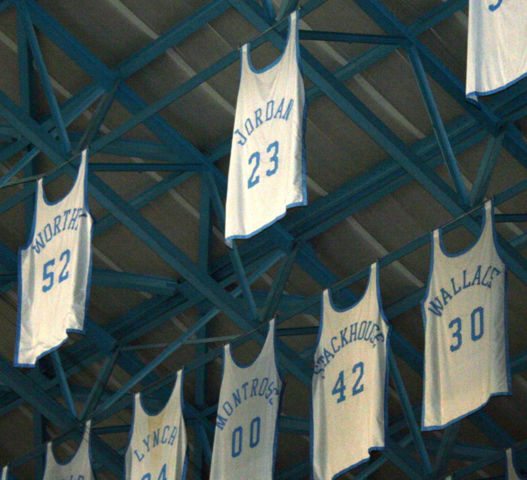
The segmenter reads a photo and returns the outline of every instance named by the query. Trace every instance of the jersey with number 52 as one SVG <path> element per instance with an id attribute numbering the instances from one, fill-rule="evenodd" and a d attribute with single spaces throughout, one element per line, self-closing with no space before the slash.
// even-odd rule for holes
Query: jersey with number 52
<path id="1" fill-rule="evenodd" d="M 385 396 L 387 377 L 386 362 L 389 328 L 383 313 L 380 299 L 377 264 L 372 264 L 370 271 L 368 286 L 362 298 L 350 308 L 339 310 L 333 306 L 329 289 L 324 291 L 322 297 L 322 315 L 314 363 L 314 373 L 312 383 L 313 408 L 312 455 L 314 480 L 331 480 L 369 458 L 370 451 L 384 448 L 386 419 Z"/>
<path id="2" fill-rule="evenodd" d="M 75 182 L 67 195 L 55 203 L 47 202 L 41 178 L 37 184 L 34 218 L 31 234 L 27 245 L 19 250 L 19 293 L 17 341 L 15 359 L 15 366 L 33 367 L 38 358 L 61 345 L 66 340 L 68 331 L 84 332 L 85 305 L 88 293 L 91 264 L 91 233 L 92 219 L 88 209 L 86 186 L 87 154 L 84 150 Z"/>
<path id="3" fill-rule="evenodd" d="M 506 269 L 497 249 L 492 212 L 492 204 L 489 200 L 484 207 L 483 226 L 478 240 L 467 251 L 457 254 L 449 254 L 444 251 L 439 230 L 434 231 L 432 237 L 432 263 L 426 296 L 421 305 L 425 322 L 425 379 L 424 384 L 423 429 L 428 430 L 443 428 L 483 406 L 493 395 L 508 394 L 510 390 L 506 341 L 505 297 Z"/>
<path id="4" fill-rule="evenodd" d="M 225 346 L 223 375 L 217 414 L 210 476 L 210 480 L 272 480 L 273 474 L 277 418 L 281 400 L 282 382 L 276 366 L 274 342 L 274 319 L 269 324 L 269 331 L 261 352 L 253 363 L 245 367 L 239 366 L 232 357 L 229 344 Z"/>

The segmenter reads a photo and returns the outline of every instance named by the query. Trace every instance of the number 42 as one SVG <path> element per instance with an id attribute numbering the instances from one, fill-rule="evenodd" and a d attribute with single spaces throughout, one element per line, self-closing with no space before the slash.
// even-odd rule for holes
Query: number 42
<path id="1" fill-rule="evenodd" d="M 352 397 L 364 391 L 364 385 L 361 381 L 364 373 L 364 362 L 359 362 L 354 365 L 352 369 L 352 373 L 354 374 L 358 372 L 358 375 L 352 389 Z M 338 404 L 346 400 L 346 397 L 344 393 L 347 387 L 344 380 L 344 370 L 340 370 L 337 380 L 332 390 L 332 395 L 338 395 L 337 402 Z"/>

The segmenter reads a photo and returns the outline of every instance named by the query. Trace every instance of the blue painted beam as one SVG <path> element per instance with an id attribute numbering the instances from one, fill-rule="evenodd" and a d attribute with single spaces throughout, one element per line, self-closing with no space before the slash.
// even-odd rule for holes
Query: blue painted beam
<path id="1" fill-rule="evenodd" d="M 406 41 L 405 37 L 398 36 L 376 35 L 360 34 L 341 32 L 318 31 L 312 30 L 299 30 L 299 38 L 302 40 L 327 41 L 334 42 L 357 43 L 387 45 L 400 45 Z"/>
<path id="2" fill-rule="evenodd" d="M 73 399 L 68 382 L 67 378 L 64 372 L 59 354 L 57 350 L 50 353 L 52 359 L 56 375 L 59 379 L 59 382 L 63 398 L 70 411 L 74 418 L 78 416 Z"/>
<path id="3" fill-rule="evenodd" d="M 42 54 L 25 0 L 16 0 L 17 10 L 21 13 L 21 17 L 24 25 L 28 43 L 31 49 L 40 77 L 46 97 L 48 101 L 62 147 L 63 153 L 67 153 L 71 150 L 71 146 L 64 121 L 55 96 L 48 71 Z"/>
<path id="4" fill-rule="evenodd" d="M 448 462 L 451 456 L 451 454 L 455 446 L 455 442 L 460 426 L 460 422 L 456 422 L 445 429 L 442 436 L 440 445 L 435 457 L 434 470 L 435 474 L 438 476 L 445 474 L 447 470 Z"/>
<path id="5" fill-rule="evenodd" d="M 153 293 L 161 295 L 170 296 L 175 294 L 179 291 L 179 286 L 177 281 L 169 278 L 165 278 L 114 271 L 97 269 L 94 269 L 92 273 L 92 284 L 99 286 L 107 286 L 115 288 L 121 288 L 141 291 Z"/>
<path id="6" fill-rule="evenodd" d="M 33 381 L 27 376 L 23 374 L 13 367 L 4 359 L 0 359 L 0 380 L 11 388 L 32 405 L 36 408 L 52 422 L 64 430 L 78 429 L 79 425 L 74 416 L 52 398 Z M 91 441 L 92 448 L 99 458 L 104 460 L 108 469 L 118 476 L 122 475 L 123 467 L 122 461 L 119 457 L 108 445 L 96 436 L 92 436 Z"/>
<path id="7" fill-rule="evenodd" d="M 102 162 L 98 163 L 90 163 L 89 170 L 93 172 L 146 172 L 150 171 L 169 172 L 179 172 L 188 171 L 197 172 L 202 171 L 203 166 L 200 162 L 199 164 L 193 163 L 105 163 Z"/>
<path id="8" fill-rule="evenodd" d="M 417 49 L 413 45 L 408 48 L 409 56 L 419 88 L 420 90 L 440 148 L 442 156 L 459 195 L 461 204 L 465 206 L 469 204 L 467 192 L 462 177 L 461 173 L 446 130 L 425 72 Z"/>
<path id="9" fill-rule="evenodd" d="M 486 194 L 492 173 L 498 158 L 498 155 L 502 145 L 505 133 L 504 129 L 496 136 L 492 135 L 489 139 L 474 182 L 470 194 L 470 205 L 473 206 L 482 202 Z"/>

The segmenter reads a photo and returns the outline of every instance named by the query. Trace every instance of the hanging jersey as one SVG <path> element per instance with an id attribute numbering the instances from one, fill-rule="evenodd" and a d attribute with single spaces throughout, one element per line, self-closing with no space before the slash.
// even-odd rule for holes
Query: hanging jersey
<path id="1" fill-rule="evenodd" d="M 126 454 L 125 480 L 141 480 L 146 479 L 181 480 L 185 479 L 187 441 L 186 432 L 182 410 L 183 400 L 182 394 L 183 372 L 181 369 L 177 374 L 176 381 L 172 392 L 165 406 L 158 414 L 152 415 L 147 412 L 142 404 L 140 392 L 134 395 L 134 413 L 129 444 Z"/>
<path id="2" fill-rule="evenodd" d="M 466 95 L 469 99 L 476 100 L 478 95 L 486 95 L 495 93 L 522 79 L 527 73 L 527 40 L 525 36 L 527 29 L 527 15 L 525 15 L 525 0 L 470 0 L 469 9 L 468 43 L 467 56 Z"/>
<path id="3" fill-rule="evenodd" d="M 282 384 L 276 365 L 274 343 L 274 319 L 269 324 L 269 331 L 261 352 L 253 363 L 246 367 L 239 366 L 232 357 L 229 344 L 225 346 L 223 375 L 217 415 L 211 467 L 210 480 L 271 480 L 273 476 L 276 435 L 276 426 L 281 398 Z"/>
<path id="4" fill-rule="evenodd" d="M 42 181 L 38 181 L 37 186 L 34 217 L 32 231 L 28 244 L 19 250 L 19 297 L 17 343 L 14 362 L 16 366 L 34 367 L 38 358 L 59 347 L 67 338 L 67 332 L 71 331 L 83 333 L 91 267 L 91 233 L 92 219 L 88 209 L 86 180 L 87 174 L 87 154 L 84 150 L 76 179 L 69 193 L 61 200 L 50 204 L 46 199 Z"/>
<path id="5" fill-rule="evenodd" d="M 511 449 L 507 449 L 506 452 L 506 456 L 507 480 L 524 480 L 523 478 L 518 475 L 514 466 L 513 457 L 513 453 Z"/>
<path id="6" fill-rule="evenodd" d="M 492 213 L 492 202 L 485 202 L 483 226 L 478 240 L 467 251 L 454 255 L 444 253 L 439 229 L 433 232 L 432 253 L 432 263 L 426 297 L 422 303 L 425 326 L 425 359 L 424 402 L 422 422 L 424 431 L 443 428 L 483 406 L 494 395 L 510 393 L 506 331 L 505 300 L 506 268 L 497 250 Z"/>
<path id="7" fill-rule="evenodd" d="M 8 466 L 4 466 L 2 470 L 1 476 L 1 480 L 8 480 Z"/>
<path id="8" fill-rule="evenodd" d="M 381 307 L 377 264 L 373 264 L 370 269 L 369 283 L 363 296 L 354 306 L 344 310 L 338 310 L 333 306 L 329 289 L 322 293 L 322 313 L 314 362 L 314 373 L 312 383 L 312 455 L 314 480 L 331 480 L 369 458 L 370 452 L 375 449 L 383 449 L 385 444 L 386 409 L 387 355 L 389 328 Z"/>
<path id="9" fill-rule="evenodd" d="M 286 208 L 306 204 L 307 198 L 305 182 L 304 148 L 305 92 L 299 65 L 298 11 L 290 15 L 288 39 L 282 56 L 263 70 L 255 70 L 250 60 L 249 43 L 241 48 L 241 75 L 237 101 L 228 178 L 225 235 L 226 241 L 229 246 L 233 239 L 250 237 L 285 215 Z"/>
<path id="10" fill-rule="evenodd" d="M 90 450 L 90 421 L 87 421 L 82 439 L 76 452 L 68 462 L 64 463 L 59 463 L 56 459 L 52 447 L 52 443 L 48 441 L 46 455 L 46 463 L 44 473 L 43 480 L 94 480 L 95 478 L 92 471 L 90 459 L 91 459 Z"/>

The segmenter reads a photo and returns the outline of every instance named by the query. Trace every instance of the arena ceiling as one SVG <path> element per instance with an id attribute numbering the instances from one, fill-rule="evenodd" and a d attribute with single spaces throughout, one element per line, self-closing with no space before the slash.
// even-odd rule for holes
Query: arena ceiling
<path id="1" fill-rule="evenodd" d="M 98 479 L 121 478 L 131 416 L 132 392 L 143 391 L 153 410 L 162 407 L 178 369 L 185 367 L 185 413 L 190 445 L 188 478 L 207 478 L 220 380 L 222 344 L 233 341 L 235 359 L 247 363 L 256 357 L 266 333 L 265 320 L 278 313 L 278 361 L 287 382 L 281 411 L 275 479 L 309 479 L 309 417 L 313 348 L 318 328 L 321 290 L 331 287 L 338 305 L 349 306 L 361 295 L 370 263 L 380 259 L 382 303 L 393 327 L 388 448 L 342 478 L 398 479 L 458 478 L 505 478 L 504 448 L 515 447 L 518 472 L 527 462 L 527 375 L 527 340 L 525 330 L 527 268 L 525 223 L 527 82 L 523 81 L 475 106 L 464 100 L 468 0 L 153 0 L 0 0 L 0 313 L 2 332 L 0 343 L 0 462 L 9 463 L 17 480 L 41 478 L 44 442 L 53 438 L 59 458 L 68 459 L 75 450 L 84 420 L 93 420 L 92 454 Z M 509 335 L 513 396 L 493 398 L 486 407 L 442 431 L 420 433 L 424 328 L 419 307 L 429 272 L 430 231 L 444 224 L 446 248 L 452 253 L 470 246 L 480 231 L 481 203 L 493 197 L 499 241 L 510 270 L 508 294 Z M 231 251 L 224 246 L 223 212 L 235 102 L 239 77 L 239 47 L 251 39 L 253 61 L 258 69 L 276 59 L 282 49 L 287 22 L 279 21 L 296 6 L 300 7 L 301 53 L 308 106 L 306 138 L 309 206 L 291 210 L 284 219 Z M 66 163 L 82 145 L 90 146 L 89 202 L 94 221 L 92 284 L 86 335 L 74 335 L 56 355 L 43 358 L 35 370 L 13 368 L 17 302 L 17 249 L 26 242 L 33 211 L 34 182 L 17 181 L 45 173 L 46 195 L 56 201 L 68 191 L 79 159 Z"/>

